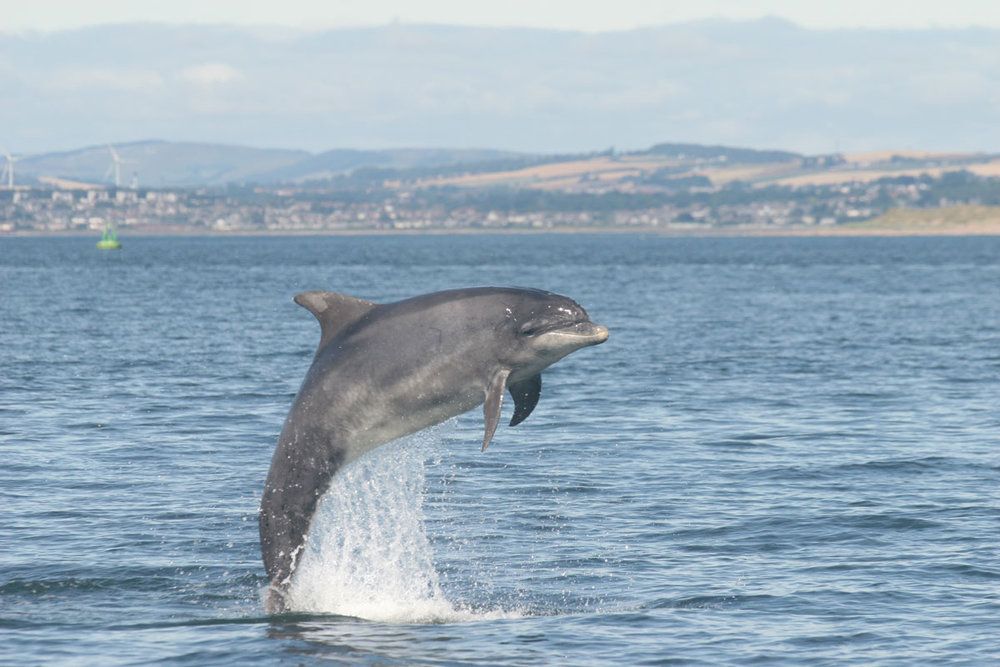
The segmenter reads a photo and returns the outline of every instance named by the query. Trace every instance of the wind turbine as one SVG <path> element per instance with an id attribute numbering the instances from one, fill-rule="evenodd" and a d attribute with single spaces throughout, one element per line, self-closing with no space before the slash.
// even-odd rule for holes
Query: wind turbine
<path id="1" fill-rule="evenodd" d="M 21 159 L 20 157 L 15 158 L 9 151 L 5 150 L 4 149 L 3 154 L 6 159 L 6 162 L 2 174 L 0 174 L 0 180 L 5 176 L 7 181 L 7 187 L 12 190 L 14 187 L 14 178 L 15 170 L 14 166 L 17 161 Z"/>
<path id="2" fill-rule="evenodd" d="M 108 144 L 108 149 L 110 153 L 112 161 L 105 173 L 104 179 L 106 179 L 113 175 L 115 188 L 119 188 L 121 183 L 121 165 L 126 164 L 134 164 L 135 160 L 128 160 L 121 157 L 112 145 Z"/>

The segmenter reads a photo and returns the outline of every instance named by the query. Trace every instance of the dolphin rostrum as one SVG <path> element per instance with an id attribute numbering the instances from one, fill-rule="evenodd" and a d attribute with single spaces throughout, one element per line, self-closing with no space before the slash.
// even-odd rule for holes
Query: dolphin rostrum
<path id="1" fill-rule="evenodd" d="M 577 349 L 605 342 L 609 330 L 590 321 L 585 309 L 567 297 L 535 289 L 483 287 L 443 291 L 382 305 L 331 292 L 314 291 L 298 294 L 294 300 L 314 314 L 321 326 L 321 338 L 315 356 L 284 424 L 269 471 L 260 508 L 259 523 L 263 559 L 270 582 L 266 605 L 269 612 L 283 611 L 287 606 L 284 595 L 305 545 L 315 507 L 339 468 L 371 449 L 484 405 L 485 430 L 481 449 L 488 447 L 499 422 L 504 391 L 509 391 L 515 403 L 511 426 L 526 419 L 539 401 L 542 370 Z"/>

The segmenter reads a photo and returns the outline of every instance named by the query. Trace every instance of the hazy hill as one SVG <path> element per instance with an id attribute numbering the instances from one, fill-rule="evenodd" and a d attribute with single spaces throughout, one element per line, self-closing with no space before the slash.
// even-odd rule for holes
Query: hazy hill
<path id="1" fill-rule="evenodd" d="M 253 175 L 286 167 L 309 157 L 306 151 L 274 149 L 260 149 L 241 146 L 158 141 L 142 141 L 115 145 L 115 150 L 124 161 L 120 168 L 122 185 L 128 184 L 135 174 L 142 185 L 155 187 L 209 185 L 252 179 Z M 16 168 L 19 180 L 36 179 L 42 175 L 92 183 L 108 183 L 110 179 L 109 168 L 113 161 L 107 145 L 26 157 L 19 161 Z"/>
<path id="2" fill-rule="evenodd" d="M 742 164 L 785 162 L 802 158 L 801 154 L 785 151 L 749 149 L 725 146 L 692 144 L 684 143 L 665 143 L 655 145 L 645 151 L 639 151 L 640 154 L 654 155 L 677 160 L 719 160 Z"/>
<path id="3" fill-rule="evenodd" d="M 54 33 L 0 34 L 0 146 L 20 153 L 154 137 L 203 143 L 293 147 L 318 152 L 332 147 L 373 148 L 412 146 L 490 147 L 525 152 L 575 152 L 611 147 L 630 151 L 665 141 L 757 147 L 809 153 L 829 153 L 890 148 L 967 151 L 1000 151 L 1000 124 L 996 120 L 1000 31 L 988 29 L 938 30 L 808 30 L 777 19 L 744 22 L 704 21 L 639 30 L 593 34 L 563 31 L 406 25 L 318 31 L 217 26 L 117 25 Z"/>
<path id="4" fill-rule="evenodd" d="M 443 184 L 473 182 L 485 185 L 523 185 L 546 180 L 633 170 L 637 163 L 644 170 L 669 167 L 672 177 L 696 168 L 799 162 L 804 156 L 795 153 L 691 144 L 657 144 L 650 148 L 618 155 L 610 151 L 568 154 L 533 154 L 487 149 L 406 148 L 373 150 L 335 149 L 316 154 L 298 150 L 252 148 L 246 146 L 149 140 L 114 144 L 113 149 L 122 161 L 119 182 L 127 187 L 134 179 L 143 187 L 190 187 L 242 183 L 272 184 L 323 181 L 361 170 L 378 170 L 369 176 L 375 183 L 385 178 L 419 182 L 436 179 Z M 17 182 L 30 184 L 46 178 L 105 185 L 113 183 L 112 146 L 102 145 L 66 151 L 24 156 L 17 163 Z"/>
<path id="5" fill-rule="evenodd" d="M 368 167 L 405 170 L 459 165 L 465 163 L 493 163 L 506 159 L 518 158 L 517 154 L 497 150 L 397 149 L 364 151 L 345 149 L 333 150 L 314 155 L 305 151 L 253 148 L 244 146 L 161 141 L 157 140 L 115 144 L 114 149 L 124 162 L 120 168 L 122 185 L 128 185 L 135 176 L 141 185 L 153 187 L 183 187 L 237 183 L 274 183 L 324 179 Z M 107 184 L 113 181 L 110 170 L 113 162 L 109 146 L 103 145 L 23 157 L 16 165 L 17 181 L 23 183 L 36 181 L 40 177 L 51 177 L 96 184 Z"/>
<path id="6" fill-rule="evenodd" d="M 961 169 L 980 176 L 1000 176 L 1000 156 L 987 153 L 880 152 L 860 154 L 804 155 L 790 152 L 691 144 L 657 144 L 648 149 L 625 152 L 607 151 L 567 154 L 529 154 L 487 149 L 460 149 L 422 148 L 370 150 L 337 149 L 315 155 L 304 151 L 187 142 L 145 141 L 114 145 L 121 160 L 121 184 L 128 187 L 135 177 L 142 187 L 189 187 L 246 184 L 315 183 L 320 187 L 330 186 L 362 188 L 398 184 L 409 189 L 448 186 L 479 188 L 519 188 L 592 192 L 657 188 L 678 189 L 721 186 L 737 181 L 751 185 L 803 186 L 870 181 L 889 176 L 939 175 Z M 17 164 L 17 184 L 45 182 L 54 186 L 53 178 L 71 182 L 110 185 L 113 161 L 109 146 L 105 145 L 22 157 Z M 346 182 L 338 177 L 352 175 Z"/>
<path id="7" fill-rule="evenodd" d="M 254 178 L 259 182 L 298 181 L 319 180 L 361 168 L 377 168 L 401 170 L 442 167 L 465 164 L 492 163 L 507 159 L 516 159 L 519 154 L 496 150 L 482 149 L 410 149 L 365 150 L 337 149 L 310 156 L 284 167 L 258 172 Z"/>

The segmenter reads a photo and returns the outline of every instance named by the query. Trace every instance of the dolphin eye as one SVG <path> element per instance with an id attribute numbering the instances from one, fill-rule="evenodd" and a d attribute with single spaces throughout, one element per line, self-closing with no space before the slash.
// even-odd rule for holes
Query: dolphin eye
<path id="1" fill-rule="evenodd" d="M 525 336 L 531 336 L 535 334 L 538 330 L 538 326 L 536 322 L 529 321 L 522 324 L 519 328 L 519 334 Z"/>

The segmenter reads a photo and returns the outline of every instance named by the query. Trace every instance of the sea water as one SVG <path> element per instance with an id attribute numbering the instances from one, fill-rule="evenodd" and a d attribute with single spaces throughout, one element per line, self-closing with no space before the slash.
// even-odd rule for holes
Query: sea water
<path id="1" fill-rule="evenodd" d="M 998 238 L 679 238 L 632 235 L 319 237 L 315 238 L 128 238 L 121 252 L 97 252 L 91 239 L 0 239 L 0 659 L 1 664 L 705 664 L 993 664 L 1000 656 L 1000 246 Z M 490 449 L 482 454 L 480 410 L 383 448 L 345 468 L 322 501 L 294 594 L 299 613 L 271 618 L 264 615 L 256 511 L 278 431 L 318 341 L 318 325 L 290 299 L 304 289 L 331 289 L 382 302 L 449 287 L 492 284 L 538 287 L 569 295 L 612 331 L 607 344 L 575 353 L 546 372 L 541 401 L 529 420 L 514 428 L 501 426 Z"/>

